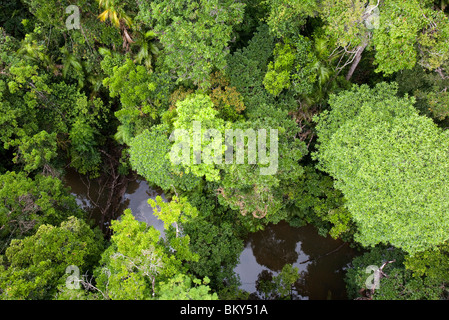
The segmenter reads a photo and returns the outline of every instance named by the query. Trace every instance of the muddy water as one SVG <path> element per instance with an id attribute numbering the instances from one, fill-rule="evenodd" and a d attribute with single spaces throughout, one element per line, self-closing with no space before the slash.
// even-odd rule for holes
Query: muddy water
<path id="1" fill-rule="evenodd" d="M 308 226 L 297 228 L 292 227 L 282 221 L 276 225 L 268 225 L 265 230 L 251 234 L 245 242 L 245 247 L 240 256 L 240 262 L 234 270 L 240 276 L 241 288 L 251 293 L 257 292 L 256 287 L 256 281 L 268 272 L 274 276 L 278 274 L 284 265 L 289 263 L 298 268 L 301 275 L 300 279 L 294 286 L 293 299 L 346 299 L 344 276 L 345 270 L 357 252 L 349 247 L 349 245 L 337 240 L 320 236 L 314 227 Z M 150 188 L 144 180 L 138 178 L 129 182 L 119 208 L 116 210 L 118 215 L 127 208 L 131 209 L 133 214 L 139 221 L 143 221 L 163 232 L 163 223 L 152 214 L 152 209 L 147 202 L 148 198 L 154 198 L 161 193 Z M 92 182 L 88 185 L 78 173 L 69 172 L 65 179 L 67 185 L 71 187 L 72 192 L 76 197 L 79 204 L 88 211 L 92 218 L 97 220 L 100 211 L 95 209 L 92 202 L 101 204 L 102 199 L 98 194 L 102 187 Z"/>

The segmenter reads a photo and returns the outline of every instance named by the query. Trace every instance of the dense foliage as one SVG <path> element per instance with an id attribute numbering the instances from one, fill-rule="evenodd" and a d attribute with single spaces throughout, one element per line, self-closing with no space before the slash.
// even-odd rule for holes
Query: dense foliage
<path id="1" fill-rule="evenodd" d="M 341 239 L 362 250 L 349 267 L 346 279 L 349 299 L 443 299 L 448 297 L 449 269 L 449 132 L 449 3 L 445 0 L 178 0 L 124 1 L 113 0 L 5 0 L 0 6 L 0 299 L 247 299 L 250 294 L 240 289 L 240 281 L 234 270 L 248 234 L 284 220 L 294 227 L 312 224 L 321 235 Z M 131 209 L 117 209 L 130 176 L 138 175 L 165 196 L 147 200 L 155 216 L 164 222 L 163 232 L 135 218 Z M 298 268 L 286 263 L 277 275 L 263 274 L 257 282 L 260 299 L 292 299 L 294 284 L 303 280 Z M 70 171 L 80 175 L 88 191 L 89 203 L 97 208 L 97 217 L 85 211 L 64 182 Z M 100 204 L 89 192 L 93 180 L 102 192 L 109 192 L 107 204 Z M 379 276 L 375 286 L 369 286 L 367 269 Z"/>

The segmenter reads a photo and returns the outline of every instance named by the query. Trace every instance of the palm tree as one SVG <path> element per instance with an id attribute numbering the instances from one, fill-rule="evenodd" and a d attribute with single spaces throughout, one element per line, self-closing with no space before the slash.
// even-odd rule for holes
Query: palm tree
<path id="1" fill-rule="evenodd" d="M 332 62 L 338 57 L 335 55 L 329 57 L 329 42 L 328 38 L 324 37 L 315 37 L 313 43 L 314 43 L 312 48 L 315 59 L 311 69 L 315 72 L 317 81 L 311 94 L 302 97 L 301 101 L 303 105 L 308 106 L 312 106 L 321 103 L 326 96 L 327 93 L 330 86 L 332 86 L 335 80 L 336 74 L 332 66 Z"/>
<path id="2" fill-rule="evenodd" d="M 315 55 L 317 59 L 312 69 L 317 73 L 318 84 L 321 89 L 324 84 L 328 81 L 332 73 L 329 63 L 328 57 L 327 55 L 329 51 L 328 45 L 329 40 L 324 37 L 318 37 L 314 39 L 314 43 L 313 50 Z"/>
<path id="3" fill-rule="evenodd" d="M 81 63 L 76 59 L 75 55 L 74 55 L 68 51 L 68 50 L 64 45 L 60 50 L 62 54 L 61 60 L 62 64 L 62 74 L 64 78 L 67 76 L 68 71 L 72 68 L 75 72 L 79 74 L 83 74 L 83 67 Z"/>
<path id="4" fill-rule="evenodd" d="M 110 22 L 116 27 L 120 29 L 122 33 L 123 43 L 123 48 L 127 51 L 129 51 L 129 46 L 134 42 L 130 36 L 127 28 L 132 28 L 132 19 L 125 13 L 123 9 L 117 7 L 114 0 L 98 0 L 100 9 L 101 7 L 104 11 L 97 17 L 103 22 L 109 18 Z"/>
<path id="5" fill-rule="evenodd" d="M 119 28 L 122 22 L 123 21 L 129 28 L 132 24 L 132 21 L 130 17 L 121 9 L 117 9 L 114 5 L 115 0 L 98 0 L 100 8 L 102 8 L 105 10 L 97 17 L 103 22 L 109 18 L 110 22 L 118 28 Z"/>
<path id="6" fill-rule="evenodd" d="M 58 74 L 58 68 L 51 57 L 44 53 L 44 45 L 38 45 L 37 41 L 32 38 L 34 37 L 30 34 L 26 34 L 25 38 L 22 40 L 21 45 L 17 52 L 17 54 L 26 60 L 33 61 L 33 62 L 42 64 L 46 69 L 51 70 L 54 74 Z"/>
<path id="7" fill-rule="evenodd" d="M 60 69 L 62 69 L 62 76 L 66 79 L 69 70 L 73 70 L 78 80 L 78 87 L 81 88 L 88 84 L 91 91 L 90 98 L 93 98 L 99 91 L 101 87 L 102 83 L 102 79 L 100 75 L 91 73 L 88 72 L 86 66 L 85 62 L 80 60 L 64 46 L 60 50 L 63 56 L 59 58 L 61 62 Z M 104 48 L 100 48 L 101 51 Z"/>
<path id="8" fill-rule="evenodd" d="M 136 40 L 135 45 L 139 46 L 139 50 L 135 56 L 134 61 L 138 63 L 143 63 L 148 70 L 152 70 L 152 65 L 156 58 L 159 52 L 159 49 L 155 41 L 153 41 L 156 35 L 154 31 L 151 30 L 146 32 L 143 36 Z"/>

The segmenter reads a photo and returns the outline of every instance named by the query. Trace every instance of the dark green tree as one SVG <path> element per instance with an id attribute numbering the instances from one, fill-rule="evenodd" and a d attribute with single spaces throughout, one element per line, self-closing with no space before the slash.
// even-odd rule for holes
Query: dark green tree
<path id="1" fill-rule="evenodd" d="M 28 178 L 24 172 L 7 172 L 0 176 L 0 252 L 3 252 L 12 239 L 21 238 L 32 235 L 43 224 L 47 224 L 57 226 L 69 216 L 84 217 L 84 212 L 78 208 L 75 198 L 71 195 L 60 179 L 49 176 L 37 175 L 34 179 Z"/>
<path id="2" fill-rule="evenodd" d="M 57 292 L 57 286 L 66 284 L 68 274 L 66 271 L 68 266 L 75 266 L 79 269 L 80 275 L 92 268 L 97 262 L 100 254 L 103 250 L 103 237 L 98 228 L 94 230 L 82 220 L 72 216 L 58 226 L 47 225 L 41 225 L 35 234 L 20 240 L 14 239 L 6 251 L 5 256 L 0 256 L 3 260 L 0 269 L 0 298 L 5 299 L 28 299 L 32 300 L 53 299 Z"/>

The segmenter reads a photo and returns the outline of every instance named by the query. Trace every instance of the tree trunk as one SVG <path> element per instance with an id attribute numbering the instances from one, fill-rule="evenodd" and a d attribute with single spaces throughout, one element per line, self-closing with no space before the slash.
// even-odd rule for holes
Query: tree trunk
<path id="1" fill-rule="evenodd" d="M 353 74 L 361 59 L 363 51 L 364 51 L 368 44 L 368 42 L 367 41 L 358 46 L 357 49 L 356 54 L 353 62 L 352 63 L 350 68 L 346 76 L 346 80 L 350 80 Z"/>

